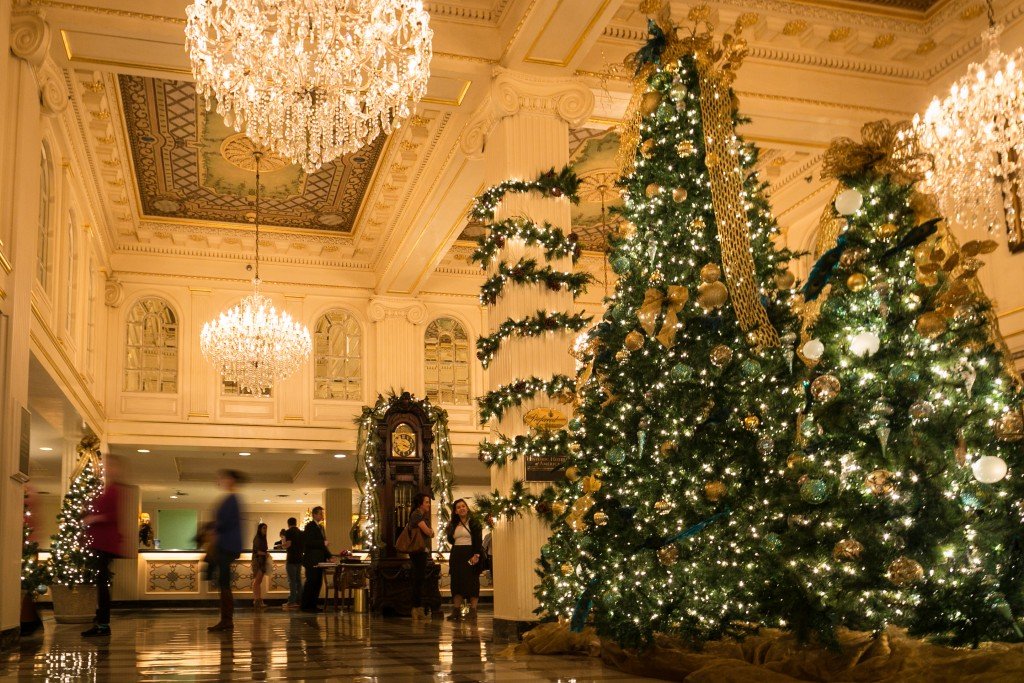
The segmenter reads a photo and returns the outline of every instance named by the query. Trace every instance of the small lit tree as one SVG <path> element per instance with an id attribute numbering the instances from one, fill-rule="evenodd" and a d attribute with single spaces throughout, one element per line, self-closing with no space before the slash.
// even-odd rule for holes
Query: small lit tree
<path id="1" fill-rule="evenodd" d="M 79 446 L 79 465 L 62 502 L 61 510 L 58 516 L 58 532 L 52 537 L 51 556 L 51 582 L 70 588 L 79 585 L 90 585 L 96 582 L 95 554 L 90 550 L 87 529 L 83 519 L 88 513 L 93 501 L 102 492 L 101 468 L 98 449 L 98 441 L 93 437 L 86 437 Z"/>

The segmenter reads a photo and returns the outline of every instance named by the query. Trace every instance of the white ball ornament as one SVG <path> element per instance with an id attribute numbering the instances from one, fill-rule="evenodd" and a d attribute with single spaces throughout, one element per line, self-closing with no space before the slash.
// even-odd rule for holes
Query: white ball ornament
<path id="1" fill-rule="evenodd" d="M 987 484 L 995 483 L 1001 480 L 1006 476 L 1008 468 L 1006 463 L 1001 457 L 995 456 L 982 456 L 972 463 L 972 469 L 974 476 L 979 482 Z"/>
<path id="2" fill-rule="evenodd" d="M 854 189 L 847 189 L 837 195 L 834 204 L 837 211 L 842 215 L 851 216 L 858 211 L 863 204 L 863 197 L 860 192 Z"/>
<path id="3" fill-rule="evenodd" d="M 850 351 L 860 358 L 873 356 L 879 350 L 880 344 L 880 339 L 873 331 L 863 331 L 853 336 L 850 340 Z"/>
<path id="4" fill-rule="evenodd" d="M 803 345 L 802 352 L 805 357 L 810 360 L 816 360 L 820 359 L 824 352 L 825 348 L 823 343 L 817 339 L 811 339 Z"/>

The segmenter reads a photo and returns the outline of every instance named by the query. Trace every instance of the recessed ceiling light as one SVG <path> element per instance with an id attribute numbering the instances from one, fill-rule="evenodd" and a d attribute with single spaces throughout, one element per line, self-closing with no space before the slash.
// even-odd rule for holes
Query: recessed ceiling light
<path id="1" fill-rule="evenodd" d="M 269 503 L 272 501 L 269 499 L 264 499 L 263 502 L 265 503 Z"/>
<path id="2" fill-rule="evenodd" d="M 171 494 L 170 499 L 174 500 L 178 499 L 178 496 L 176 495 L 172 495 Z"/>
<path id="3" fill-rule="evenodd" d="M 40 450 L 45 452 L 49 452 L 53 450 L 53 448 L 49 447 L 40 447 Z"/>
<path id="4" fill-rule="evenodd" d="M 336 458 L 343 459 L 347 457 L 348 456 L 344 453 L 338 453 L 334 454 L 335 459 Z"/>
<path id="5" fill-rule="evenodd" d="M 249 456 L 252 454 L 249 452 L 239 452 L 238 454 L 241 456 L 246 457 L 244 456 Z"/>
<path id="6" fill-rule="evenodd" d="M 296 499 L 295 502 L 297 503 L 301 503 L 304 502 L 300 499 Z"/>
<path id="7" fill-rule="evenodd" d="M 137 452 L 140 453 L 146 454 L 152 452 L 148 449 L 137 449 Z"/>

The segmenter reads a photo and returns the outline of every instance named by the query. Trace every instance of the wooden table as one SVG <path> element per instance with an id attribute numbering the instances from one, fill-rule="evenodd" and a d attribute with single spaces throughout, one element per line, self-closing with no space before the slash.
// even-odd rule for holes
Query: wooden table
<path id="1" fill-rule="evenodd" d="M 325 600 L 325 607 L 331 602 L 333 590 L 333 606 L 336 611 L 340 609 L 339 600 L 343 604 L 345 597 L 352 597 L 355 604 L 355 591 L 368 588 L 370 567 L 369 563 L 360 562 L 331 562 L 321 563 L 316 566 L 324 570 L 327 586 Z M 343 594 L 349 592 L 349 596 Z"/>

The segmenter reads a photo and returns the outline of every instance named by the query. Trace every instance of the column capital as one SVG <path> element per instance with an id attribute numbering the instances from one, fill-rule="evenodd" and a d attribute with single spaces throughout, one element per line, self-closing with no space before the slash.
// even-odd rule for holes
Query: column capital
<path id="1" fill-rule="evenodd" d="M 533 75 L 496 66 L 493 71 L 490 90 L 485 100 L 474 115 L 460 141 L 463 152 L 473 157 L 482 154 L 486 137 L 500 120 L 524 111 L 545 114 L 562 119 L 570 126 L 578 126 L 591 114 L 594 104 L 594 96 L 590 88 L 577 79 L 553 78 Z"/>
<path id="2" fill-rule="evenodd" d="M 369 306 L 369 316 L 372 321 L 379 322 L 387 318 L 403 318 L 415 325 L 420 325 L 426 322 L 427 311 L 425 305 L 418 300 L 410 298 L 377 296 L 371 300 Z"/>
<path id="3" fill-rule="evenodd" d="M 10 50 L 14 56 L 24 60 L 36 68 L 42 65 L 50 45 L 50 27 L 39 10 L 33 9 L 20 9 L 12 12 L 10 31 Z"/>

